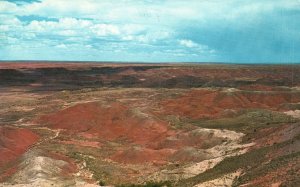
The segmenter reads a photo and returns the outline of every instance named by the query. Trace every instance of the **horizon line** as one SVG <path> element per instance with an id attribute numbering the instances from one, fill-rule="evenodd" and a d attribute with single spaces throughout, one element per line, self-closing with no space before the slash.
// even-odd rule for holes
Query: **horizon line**
<path id="1" fill-rule="evenodd" d="M 6 63 L 4 62 L 13 63 L 19 63 L 26 62 L 31 63 L 29 62 L 38 63 L 66 63 L 103 63 L 122 64 L 126 64 L 124 63 L 131 64 L 129 63 L 136 64 L 223 64 L 242 65 L 296 65 L 300 64 L 300 60 L 299 62 L 209 62 L 189 61 L 173 61 L 175 62 L 167 61 L 156 62 L 146 61 L 103 61 L 85 60 L 0 60 L 0 63 Z"/>

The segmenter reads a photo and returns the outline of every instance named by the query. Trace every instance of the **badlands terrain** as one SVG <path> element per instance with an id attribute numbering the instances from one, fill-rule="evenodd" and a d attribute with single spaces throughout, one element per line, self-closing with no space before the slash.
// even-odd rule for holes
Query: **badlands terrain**
<path id="1" fill-rule="evenodd" d="M 237 65 L 215 64 L 144 64 L 84 63 L 0 62 L 0 186 L 88 186 L 184 186 L 188 187 L 239 186 L 249 187 L 264 186 L 300 186 L 300 65 Z"/>

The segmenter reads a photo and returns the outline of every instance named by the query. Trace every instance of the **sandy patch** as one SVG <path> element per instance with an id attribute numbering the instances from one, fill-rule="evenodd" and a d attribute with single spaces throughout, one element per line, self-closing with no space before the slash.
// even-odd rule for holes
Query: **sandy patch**
<path id="1" fill-rule="evenodd" d="M 300 119 L 300 110 L 291 110 L 283 113 L 285 113 L 285 114 L 293 117 L 296 118 Z"/>

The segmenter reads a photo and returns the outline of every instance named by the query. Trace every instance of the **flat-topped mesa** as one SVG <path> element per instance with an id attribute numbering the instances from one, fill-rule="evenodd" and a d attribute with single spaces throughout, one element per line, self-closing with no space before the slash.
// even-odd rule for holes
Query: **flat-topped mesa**
<path id="1" fill-rule="evenodd" d="M 0 85 L 7 88 L 17 86 L 23 86 L 30 90 L 41 90 L 45 91 L 66 90 L 76 90 L 84 88 L 114 87 L 157 88 L 187 88 L 210 87 L 231 87 L 245 89 L 270 90 L 274 86 L 283 86 L 287 87 L 300 86 L 300 66 L 285 65 L 285 66 L 267 66 L 247 65 L 239 66 L 235 65 L 205 64 L 196 64 L 192 65 L 186 64 L 124 64 L 90 63 L 67 63 L 63 64 L 55 63 L 22 63 L 4 63 L 0 65 Z"/>

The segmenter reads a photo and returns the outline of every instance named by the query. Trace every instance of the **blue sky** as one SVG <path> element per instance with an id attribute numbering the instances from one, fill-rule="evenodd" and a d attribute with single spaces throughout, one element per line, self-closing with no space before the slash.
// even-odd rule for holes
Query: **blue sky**
<path id="1" fill-rule="evenodd" d="M 250 63 L 277 63 L 300 62 L 300 0 L 166 0 L 27 0 L 0 0 L 0 60 L 66 60 L 89 61 L 127 61 L 150 62 L 227 62 Z"/>

